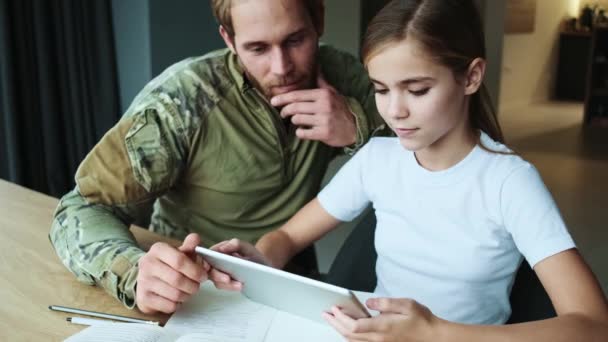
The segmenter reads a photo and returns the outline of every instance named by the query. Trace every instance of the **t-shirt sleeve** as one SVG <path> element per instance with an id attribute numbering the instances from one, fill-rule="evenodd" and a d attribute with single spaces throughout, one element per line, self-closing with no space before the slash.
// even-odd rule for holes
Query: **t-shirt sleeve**
<path id="1" fill-rule="evenodd" d="M 372 142 L 367 144 L 348 161 L 336 174 L 332 179 L 319 194 L 317 198 L 324 209 L 332 216 L 341 221 L 351 221 L 366 209 L 370 202 L 369 193 L 365 190 L 364 175 L 365 171 L 363 167 L 369 164 L 365 162 L 369 153 L 370 146 Z"/>
<path id="2" fill-rule="evenodd" d="M 501 208 L 505 227 L 510 233 L 517 247 L 532 267 L 544 259 L 563 251 L 576 247 L 572 238 L 549 191 L 546 187 L 536 169 L 529 163 L 512 172 L 507 178 L 503 184 L 501 192 Z"/>

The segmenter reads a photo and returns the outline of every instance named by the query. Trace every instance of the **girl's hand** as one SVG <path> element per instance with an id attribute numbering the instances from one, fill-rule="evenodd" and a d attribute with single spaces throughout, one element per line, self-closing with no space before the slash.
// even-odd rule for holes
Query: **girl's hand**
<path id="1" fill-rule="evenodd" d="M 236 239 L 231 239 L 219 243 L 211 247 L 212 250 L 237 257 L 247 260 L 266 265 L 270 265 L 267 260 L 254 246 L 247 242 Z M 238 291 L 242 290 L 242 283 L 234 279 L 228 274 L 214 268 L 209 271 L 209 278 L 218 289 Z"/>
<path id="2" fill-rule="evenodd" d="M 209 248 L 215 251 L 230 255 L 261 264 L 269 266 L 270 264 L 266 257 L 253 245 L 247 242 L 234 238 L 233 239 L 224 241 L 219 243 Z"/>
<path id="3" fill-rule="evenodd" d="M 437 332 L 442 320 L 435 316 L 429 309 L 413 300 L 397 298 L 375 298 L 367 300 L 366 304 L 370 309 L 380 311 L 380 315 L 371 318 L 355 319 L 348 316 L 337 307 L 333 307 L 330 313 L 324 313 L 324 318 L 342 335 L 349 341 L 437 341 Z"/>

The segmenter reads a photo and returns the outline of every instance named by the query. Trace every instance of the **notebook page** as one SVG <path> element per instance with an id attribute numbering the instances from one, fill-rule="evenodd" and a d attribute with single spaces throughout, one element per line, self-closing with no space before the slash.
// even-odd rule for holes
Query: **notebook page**
<path id="1" fill-rule="evenodd" d="M 282 342 L 286 341 L 293 342 L 308 342 L 312 341 L 335 342 L 341 342 L 346 340 L 328 324 L 324 324 L 294 315 L 280 310 L 275 317 L 274 321 L 267 334 L 265 342 Z"/>
<path id="2" fill-rule="evenodd" d="M 191 334 L 183 336 L 173 342 L 230 342 L 237 341 L 239 340 L 227 339 L 226 339 L 222 337 L 218 337 L 210 336 L 207 334 L 201 334 L 193 333 L 195 334 Z"/>
<path id="3" fill-rule="evenodd" d="M 170 318 L 165 327 L 182 336 L 179 342 L 196 341 L 248 342 L 262 342 L 276 313 L 275 309 L 250 301 L 238 292 L 217 290 L 210 281 L 201 286 L 199 293 L 188 301 Z"/>
<path id="4" fill-rule="evenodd" d="M 132 323 L 109 323 L 105 324 L 93 325 L 66 339 L 65 342 L 105 342 L 109 341 L 118 342 L 167 342 L 176 340 L 177 336 L 161 327 L 152 325 Z"/>

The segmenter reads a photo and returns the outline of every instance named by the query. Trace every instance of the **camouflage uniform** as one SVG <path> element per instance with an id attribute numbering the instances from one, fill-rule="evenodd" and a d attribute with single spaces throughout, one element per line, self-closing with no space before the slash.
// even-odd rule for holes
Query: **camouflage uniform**
<path id="1" fill-rule="evenodd" d="M 254 243 L 262 234 L 277 228 L 317 194 L 324 173 L 330 161 L 340 150 L 318 142 L 296 139 L 294 127 L 286 128 L 277 112 L 246 80 L 235 56 L 227 50 L 220 50 L 202 57 L 185 60 L 171 67 L 147 85 L 136 98 L 121 120 L 110 130 L 85 158 L 76 173 L 76 188 L 61 199 L 50 234 L 50 239 L 63 263 L 85 284 L 99 284 L 130 308 L 134 306 L 138 259 L 145 253 L 138 247 L 128 228 L 130 224 L 154 207 L 150 230 L 181 240 L 190 232 L 199 232 L 204 244 L 209 245 L 234 236 Z M 325 78 L 346 98 L 357 123 L 356 148 L 369 139 L 374 129 L 382 127 L 373 99 L 373 92 L 364 69 L 356 59 L 323 45 L 318 53 Z"/>

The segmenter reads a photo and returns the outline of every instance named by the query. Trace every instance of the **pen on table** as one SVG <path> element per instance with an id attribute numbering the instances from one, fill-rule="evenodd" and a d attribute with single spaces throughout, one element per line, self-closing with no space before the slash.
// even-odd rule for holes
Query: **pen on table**
<path id="1" fill-rule="evenodd" d="M 106 324 L 110 324 L 119 323 L 114 321 L 108 320 L 90 318 L 78 317 L 67 317 L 65 320 L 74 324 L 86 325 L 90 326 L 97 325 Z M 135 324 L 139 324 L 137 323 L 132 323 Z"/>
<path id="2" fill-rule="evenodd" d="M 159 325 L 159 322 L 140 319 L 129 317 L 98 312 L 78 309 L 60 306 L 52 305 L 48 307 L 51 310 L 63 312 L 72 313 L 90 316 L 94 317 L 103 318 L 124 322 L 137 323 L 141 323 L 155 325 Z"/>

